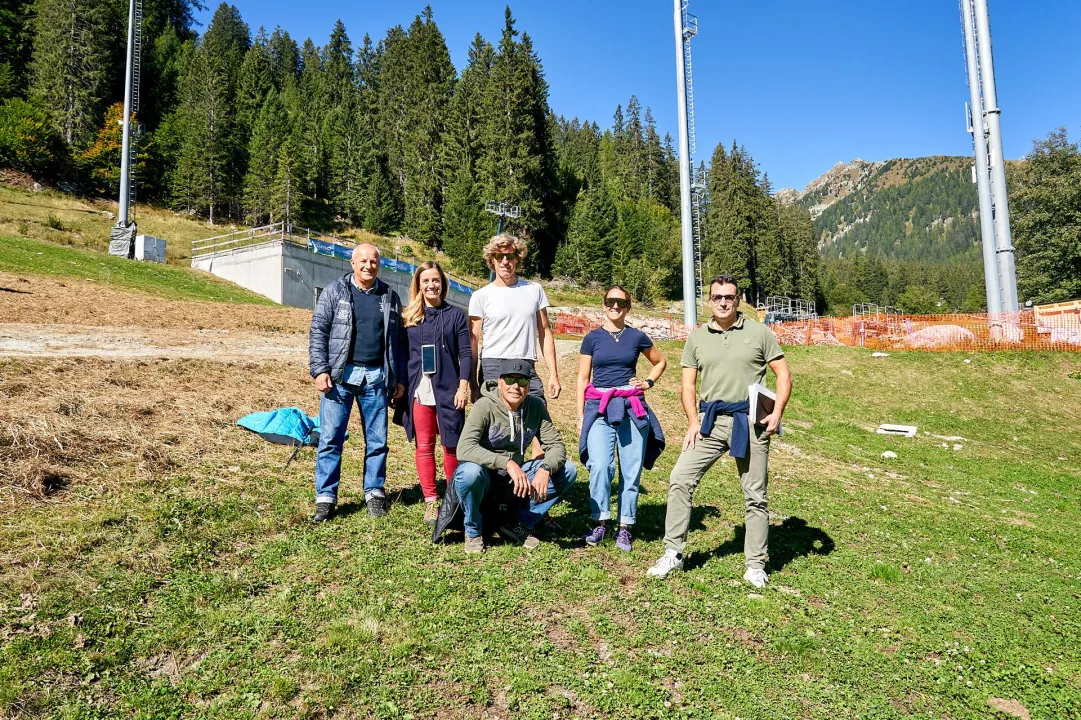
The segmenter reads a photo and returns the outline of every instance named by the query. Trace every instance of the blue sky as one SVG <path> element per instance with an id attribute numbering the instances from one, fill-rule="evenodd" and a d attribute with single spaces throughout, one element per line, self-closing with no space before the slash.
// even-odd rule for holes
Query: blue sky
<path id="1" fill-rule="evenodd" d="M 971 141 L 964 127 L 964 104 L 968 97 L 957 0 L 770 0 L 766 2 L 691 1 L 691 11 L 699 16 L 700 34 L 692 43 L 699 159 L 706 159 L 717 142 L 740 141 L 769 175 L 775 188 L 804 186 L 838 161 L 971 153 Z M 519 30 L 531 34 L 551 88 L 550 105 L 557 114 L 587 118 L 609 127 L 614 109 L 634 94 L 654 112 L 660 132 L 677 137 L 673 6 L 668 0 L 531 0 L 510 3 Z M 1019 158 L 1051 130 L 1065 124 L 1074 140 L 1081 134 L 1081 56 L 1075 37 L 1081 25 L 1081 4 L 1075 0 L 989 0 L 996 73 L 1006 157 Z M 423 9 L 424 1 L 234 0 L 251 29 L 280 25 L 301 42 L 307 36 L 324 45 L 335 20 L 341 18 L 356 46 L 366 32 L 378 40 L 392 24 L 407 24 Z M 496 43 L 502 28 L 504 0 L 432 0 L 434 15 L 460 71 L 475 32 Z M 198 19 L 208 23 L 214 5 Z"/>

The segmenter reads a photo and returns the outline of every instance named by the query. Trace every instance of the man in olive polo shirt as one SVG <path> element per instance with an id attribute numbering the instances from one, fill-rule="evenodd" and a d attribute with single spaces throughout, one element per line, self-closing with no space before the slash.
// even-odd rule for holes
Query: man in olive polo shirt
<path id="1" fill-rule="evenodd" d="M 763 324 L 749 319 L 739 312 L 739 289 L 736 279 L 720 274 L 710 282 L 711 322 L 690 333 L 682 357 L 682 402 L 689 424 L 679 458 L 670 476 L 665 537 L 666 550 L 647 574 L 663 579 L 670 571 L 683 569 L 683 553 L 690 524 L 693 493 L 710 467 L 726 452 L 735 457 L 745 499 L 745 580 L 759 589 L 769 581 L 764 569 L 767 551 L 768 523 L 767 492 L 769 437 L 777 431 L 792 388 L 791 373 L 774 333 Z M 749 386 L 764 381 L 767 366 L 777 375 L 776 406 L 763 424 L 752 426 L 748 421 Z M 701 374 L 700 404 L 696 397 L 696 383 Z"/>

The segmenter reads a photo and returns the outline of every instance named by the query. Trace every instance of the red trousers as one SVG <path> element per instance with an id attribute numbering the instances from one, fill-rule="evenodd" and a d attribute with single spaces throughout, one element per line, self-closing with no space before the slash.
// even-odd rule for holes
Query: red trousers
<path id="1" fill-rule="evenodd" d="M 413 419 L 416 443 L 415 463 L 422 491 L 426 501 L 438 499 L 436 484 L 435 439 L 438 432 L 437 408 L 420 404 L 414 398 L 413 405 Z M 444 446 L 444 472 L 448 482 L 452 480 L 458 463 L 454 447 Z"/>

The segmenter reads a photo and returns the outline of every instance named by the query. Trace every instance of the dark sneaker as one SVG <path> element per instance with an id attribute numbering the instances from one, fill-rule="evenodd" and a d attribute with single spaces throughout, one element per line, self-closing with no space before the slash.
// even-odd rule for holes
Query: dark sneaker
<path id="1" fill-rule="evenodd" d="M 312 519 L 313 522 L 327 522 L 331 517 L 335 507 L 333 503 L 325 502 L 316 503 L 316 509 Z"/>
<path id="2" fill-rule="evenodd" d="M 624 527 L 620 527 L 618 531 L 615 544 L 618 549 L 627 552 L 632 552 L 632 537 L 628 528 Z"/>
<path id="3" fill-rule="evenodd" d="M 604 525 L 596 525 L 591 531 L 584 536 L 584 540 L 587 546 L 591 547 L 596 546 L 603 541 L 606 533 L 606 529 Z"/>
<path id="4" fill-rule="evenodd" d="M 374 495 L 367 500 L 367 508 L 368 514 L 372 517 L 382 517 L 387 514 L 388 506 L 387 500 L 384 496 Z"/>
<path id="5" fill-rule="evenodd" d="M 502 526 L 498 529 L 503 536 L 513 542 L 521 545 L 527 549 L 534 549 L 539 546 L 540 540 L 533 533 L 531 529 L 526 527 L 523 523 L 519 522 L 513 526 Z"/>
<path id="6" fill-rule="evenodd" d="M 429 525 L 435 525 L 439 515 L 440 508 L 438 502 L 433 501 L 424 503 L 426 506 L 424 518 L 424 522 Z"/>

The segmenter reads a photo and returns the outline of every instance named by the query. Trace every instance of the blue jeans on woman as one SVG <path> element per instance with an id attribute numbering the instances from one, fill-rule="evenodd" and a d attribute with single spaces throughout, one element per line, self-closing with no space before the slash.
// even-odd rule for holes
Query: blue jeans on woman
<path id="1" fill-rule="evenodd" d="M 473 462 L 460 462 L 453 478 L 458 495 L 463 507 L 465 531 L 466 536 L 471 538 L 481 536 L 483 531 L 481 506 L 490 486 L 491 478 L 495 473 L 487 468 Z M 523 500 L 517 516 L 527 528 L 532 529 L 564 495 L 578 475 L 576 466 L 569 459 L 559 471 L 550 475 L 545 499 L 539 502 L 530 498 L 527 506 Z M 544 458 L 537 458 L 524 463 L 521 467 L 528 479 L 532 481 Z M 510 482 L 505 474 L 499 474 L 503 482 Z"/>
<path id="2" fill-rule="evenodd" d="M 617 425 L 611 425 L 604 416 L 598 417 L 591 426 L 587 438 L 591 514 L 594 521 L 611 520 L 611 486 L 616 471 L 617 449 L 619 462 L 620 478 L 619 487 L 620 525 L 630 525 L 635 524 L 641 474 L 645 457 L 648 426 L 640 429 L 629 415 Z"/>
<path id="3" fill-rule="evenodd" d="M 316 503 L 336 503 L 341 471 L 341 457 L 352 406 L 354 399 L 359 407 L 365 439 L 364 493 L 366 499 L 374 495 L 383 495 L 386 475 L 388 418 L 388 399 L 385 383 L 385 375 L 382 366 L 371 367 L 347 364 L 343 382 L 335 383 L 320 399 L 320 437 L 316 462 L 315 479 Z"/>

